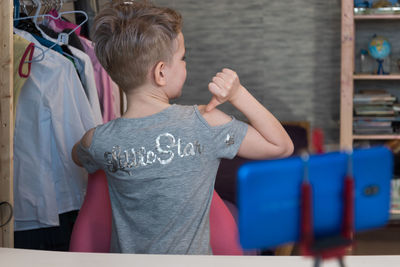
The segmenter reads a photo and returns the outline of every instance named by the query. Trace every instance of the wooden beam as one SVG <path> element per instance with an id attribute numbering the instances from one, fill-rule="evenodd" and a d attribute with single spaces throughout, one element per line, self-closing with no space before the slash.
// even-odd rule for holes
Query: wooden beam
<path id="1" fill-rule="evenodd" d="M 9 202 L 13 208 L 13 37 L 12 32 L 13 4 L 13 0 L 0 0 L 0 75 L 0 163 L 0 202 Z M 14 233 L 14 221 L 12 218 L 9 223 L 1 228 L 0 235 L 0 247 L 14 247 L 14 241 L 13 237 Z M 9 206 L 2 205 L 0 209 L 0 225 L 4 223 L 10 214 Z"/>
<path id="2" fill-rule="evenodd" d="M 355 29 L 354 24 L 354 0 L 342 0 L 341 37 L 341 93 L 340 126 L 340 145 L 341 149 L 351 149 L 353 144 L 352 135 L 353 130 L 352 126 L 353 116 L 353 90 L 354 82 L 353 78 L 354 68 Z"/>

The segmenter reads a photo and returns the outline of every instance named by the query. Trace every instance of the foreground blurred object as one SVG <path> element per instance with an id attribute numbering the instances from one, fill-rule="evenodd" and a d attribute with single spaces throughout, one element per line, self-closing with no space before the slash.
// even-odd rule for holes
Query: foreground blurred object
<path id="1" fill-rule="evenodd" d="M 262 249 L 274 247 L 283 244 L 300 241 L 307 227 L 310 231 L 309 237 L 313 238 L 312 242 L 328 237 L 328 246 L 332 245 L 334 238 L 341 235 L 343 229 L 347 229 L 344 234 L 348 240 L 353 217 L 355 231 L 367 230 L 385 225 L 389 218 L 390 196 L 390 183 L 393 173 L 393 162 L 392 153 L 386 147 L 374 147 L 376 148 L 354 150 L 352 154 L 339 152 L 310 156 L 306 162 L 299 157 L 277 160 L 256 162 L 243 165 L 238 172 L 239 229 L 241 246 L 246 249 Z M 302 218 L 306 218 L 309 222 L 309 226 L 300 223 Z M 309 182 L 308 190 L 304 189 L 304 178 Z M 308 203 L 305 207 L 301 205 L 308 197 Z M 354 181 L 347 181 L 351 173 Z M 354 190 L 349 190 L 354 182 Z M 351 205 L 355 205 L 353 213 Z M 303 196 L 308 191 L 308 196 Z"/>

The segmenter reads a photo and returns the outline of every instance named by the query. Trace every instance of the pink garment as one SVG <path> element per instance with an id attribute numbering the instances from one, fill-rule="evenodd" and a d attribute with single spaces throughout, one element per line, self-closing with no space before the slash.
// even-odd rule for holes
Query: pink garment
<path id="1" fill-rule="evenodd" d="M 101 65 L 96 56 L 92 42 L 83 37 L 79 37 L 82 44 L 84 48 L 85 52 L 90 58 L 92 62 L 94 70 L 95 77 L 95 81 L 99 97 L 100 105 L 102 113 L 103 121 L 105 123 L 118 117 L 120 117 L 120 97 L 119 90 L 118 86 L 114 83 L 108 74 Z"/>
<path id="2" fill-rule="evenodd" d="M 64 21 L 61 19 L 57 19 L 57 20 L 50 17 L 45 17 L 48 19 L 49 23 L 49 27 L 50 27 L 57 32 L 61 32 L 65 29 L 73 29 L 79 26 L 70 22 Z M 47 14 L 54 16 L 54 17 L 58 17 L 59 16 L 58 12 L 54 9 Z M 74 32 L 78 35 L 80 35 L 80 31 L 81 29 L 80 27 Z"/>

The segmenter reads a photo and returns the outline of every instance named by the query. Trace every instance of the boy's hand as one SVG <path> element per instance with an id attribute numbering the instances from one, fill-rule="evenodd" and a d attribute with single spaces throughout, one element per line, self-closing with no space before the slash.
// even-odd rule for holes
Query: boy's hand
<path id="1" fill-rule="evenodd" d="M 225 68 L 220 72 L 219 72 L 213 77 L 212 82 L 210 82 L 208 86 L 209 90 L 213 95 L 212 99 L 206 107 L 206 112 L 210 111 L 219 105 L 227 101 L 230 101 L 234 99 L 238 93 L 241 86 L 238 75 L 233 71 L 229 69 Z"/>

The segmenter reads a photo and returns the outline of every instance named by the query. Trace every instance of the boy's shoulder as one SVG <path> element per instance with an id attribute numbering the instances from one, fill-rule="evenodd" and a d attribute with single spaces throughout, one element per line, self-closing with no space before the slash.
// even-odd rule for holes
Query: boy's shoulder
<path id="1" fill-rule="evenodd" d="M 216 108 L 215 108 L 210 111 L 206 111 L 206 105 L 198 105 L 198 110 L 200 114 L 204 119 L 211 127 L 218 126 L 225 124 L 231 121 L 232 117 L 223 112 Z"/>
<path id="2" fill-rule="evenodd" d="M 82 144 L 90 146 L 91 140 L 96 136 L 105 134 L 109 139 L 109 135 L 117 131 L 122 127 L 126 129 L 131 128 L 138 128 L 150 126 L 154 124 L 159 125 L 160 120 L 164 122 L 170 120 L 175 122 L 178 116 L 180 122 L 185 123 L 185 120 L 190 120 L 197 119 L 202 125 L 206 124 L 207 128 L 222 125 L 232 121 L 232 117 L 228 115 L 216 108 L 210 111 L 206 111 L 206 105 L 183 105 L 173 104 L 170 108 L 152 116 L 145 118 L 133 119 L 119 118 L 115 119 L 91 129 L 84 135 L 85 142 Z"/>
<path id="3" fill-rule="evenodd" d="M 208 126 L 210 127 L 219 126 L 227 123 L 231 121 L 232 117 L 228 115 L 216 108 L 212 109 L 211 111 L 207 111 L 206 109 L 206 105 L 197 105 L 187 106 L 177 105 L 182 109 L 183 113 L 191 114 L 194 112 L 198 118 L 199 119 Z"/>

